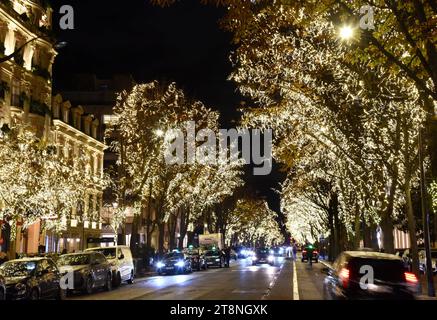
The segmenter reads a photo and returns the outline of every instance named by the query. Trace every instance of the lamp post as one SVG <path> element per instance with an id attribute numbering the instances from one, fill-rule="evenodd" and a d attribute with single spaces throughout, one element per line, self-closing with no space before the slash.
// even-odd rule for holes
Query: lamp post
<path id="1" fill-rule="evenodd" d="M 47 40 L 48 38 L 42 36 L 38 36 L 38 37 L 33 38 L 28 41 L 18 48 L 12 53 L 6 56 L 0 58 L 0 63 L 2 63 L 11 60 L 11 59 L 16 57 L 28 44 L 33 42 L 39 39 L 43 39 Z M 60 49 L 64 48 L 67 44 L 67 42 L 63 41 L 61 42 L 55 43 L 54 46 L 55 49 Z"/>

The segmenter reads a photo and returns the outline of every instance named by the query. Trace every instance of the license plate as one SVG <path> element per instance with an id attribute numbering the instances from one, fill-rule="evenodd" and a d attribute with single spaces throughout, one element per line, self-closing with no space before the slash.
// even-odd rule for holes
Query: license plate
<path id="1" fill-rule="evenodd" d="M 173 267 L 166 267 L 167 270 L 173 269 Z"/>

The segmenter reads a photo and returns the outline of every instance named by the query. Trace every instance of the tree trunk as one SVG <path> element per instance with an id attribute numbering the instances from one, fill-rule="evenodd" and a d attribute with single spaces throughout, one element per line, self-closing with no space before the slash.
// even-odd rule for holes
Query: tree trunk
<path id="1" fill-rule="evenodd" d="M 354 230 L 355 232 L 353 244 L 353 249 L 355 250 L 359 249 L 360 245 L 361 235 L 361 217 L 358 206 L 357 204 L 355 210 L 356 210 L 355 215 L 355 221 Z"/>
<path id="2" fill-rule="evenodd" d="M 392 219 L 391 218 L 387 212 L 385 212 L 382 217 L 381 222 L 381 226 L 383 237 L 383 244 L 384 252 L 389 253 L 394 253 L 394 240 L 393 231 L 394 231 Z"/>
<path id="3" fill-rule="evenodd" d="M 405 190 L 407 210 L 408 227 L 409 233 L 411 252 L 410 252 L 412 260 L 412 270 L 415 275 L 420 279 L 419 262 L 418 249 L 416 231 L 416 223 L 413 208 L 411 196 L 411 188 L 410 181 L 407 181 L 405 185 Z"/>
<path id="4" fill-rule="evenodd" d="M 160 220 L 158 227 L 159 232 L 158 239 L 158 251 L 161 256 L 164 252 L 164 240 L 165 226 L 165 222 L 161 221 Z"/>

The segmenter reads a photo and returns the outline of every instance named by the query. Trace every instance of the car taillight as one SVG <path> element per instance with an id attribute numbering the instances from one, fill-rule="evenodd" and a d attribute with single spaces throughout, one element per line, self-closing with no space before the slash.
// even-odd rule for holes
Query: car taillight
<path id="1" fill-rule="evenodd" d="M 318 251 L 314 251 L 314 254 L 318 254 Z"/>
<path id="2" fill-rule="evenodd" d="M 414 284 L 418 283 L 418 280 L 415 274 L 414 273 L 406 272 L 404 273 L 405 279 L 408 283 Z"/>
<path id="3" fill-rule="evenodd" d="M 308 251 L 304 250 L 303 249 L 302 253 L 306 253 Z"/>
<path id="4" fill-rule="evenodd" d="M 346 288 L 348 286 L 349 282 L 350 271 L 346 268 L 344 268 L 340 270 L 339 276 L 342 282 L 343 287 Z"/>

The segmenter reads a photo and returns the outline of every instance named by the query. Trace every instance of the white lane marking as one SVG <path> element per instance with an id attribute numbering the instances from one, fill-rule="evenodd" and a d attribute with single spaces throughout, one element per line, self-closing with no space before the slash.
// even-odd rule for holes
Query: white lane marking
<path id="1" fill-rule="evenodd" d="M 299 295 L 298 287 L 297 274 L 296 265 L 296 261 L 293 261 L 293 300 L 300 300 Z"/>

